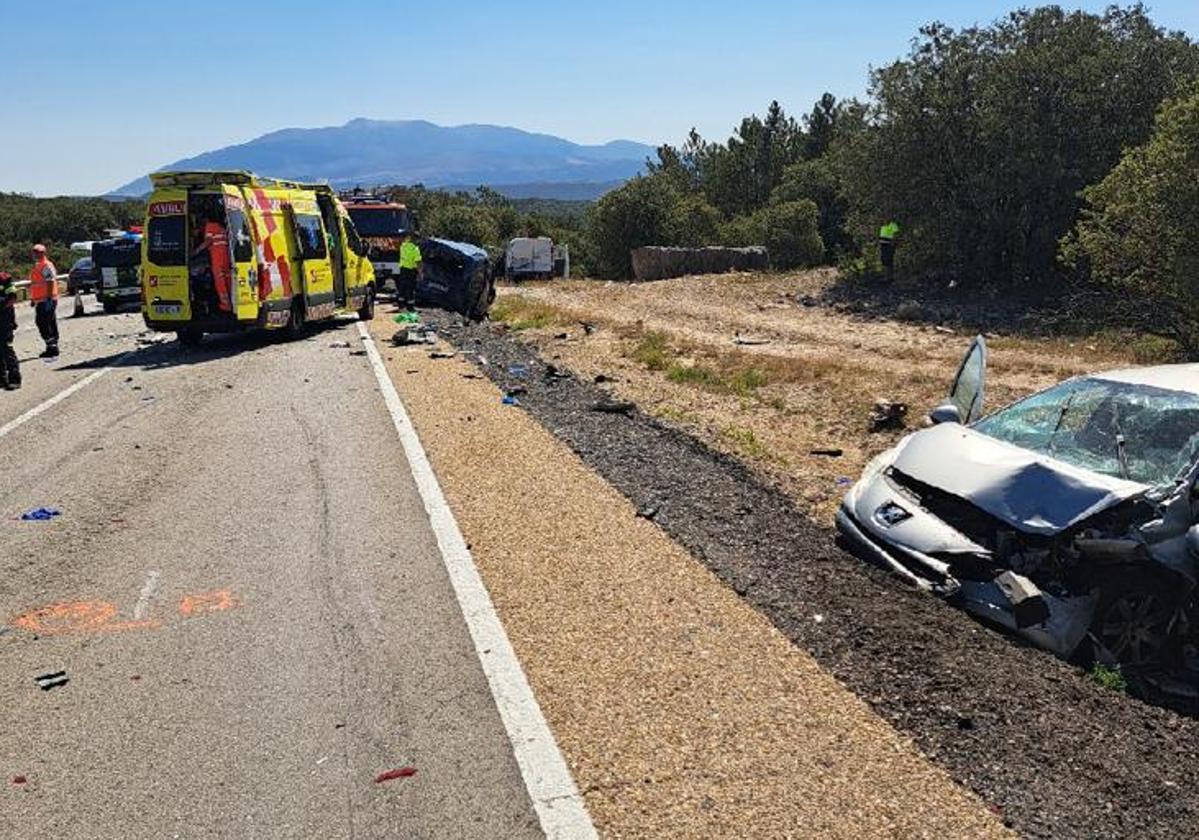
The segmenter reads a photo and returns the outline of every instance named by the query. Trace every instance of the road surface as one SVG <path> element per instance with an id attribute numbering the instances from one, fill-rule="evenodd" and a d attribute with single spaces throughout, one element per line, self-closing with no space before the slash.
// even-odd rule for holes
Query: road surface
<path id="1" fill-rule="evenodd" d="M 26 387 L 0 395 L 0 765 L 0 837 L 540 837 L 539 822 L 369 360 L 333 343 L 362 347 L 353 324 L 344 322 L 289 344 L 259 336 L 222 337 L 190 352 L 173 343 L 138 347 L 139 317 L 63 318 L 63 356 L 52 365 L 33 358 L 41 346 L 24 309 L 18 345 Z M 49 522 L 17 522 L 19 513 L 40 506 L 57 507 L 63 515 Z M 404 768 L 416 774 L 376 783 L 379 773 Z M 79 389 L 30 416 L 75 382 Z"/>

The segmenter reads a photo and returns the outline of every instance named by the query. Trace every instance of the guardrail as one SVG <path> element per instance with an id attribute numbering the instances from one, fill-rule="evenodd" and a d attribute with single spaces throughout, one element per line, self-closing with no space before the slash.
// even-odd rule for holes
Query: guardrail
<path id="1" fill-rule="evenodd" d="M 13 283 L 18 291 L 19 299 L 23 301 L 28 300 L 27 289 L 32 282 L 28 280 L 20 280 Z M 61 298 L 63 291 L 61 284 L 67 281 L 69 276 L 68 274 L 58 274 L 55 281 L 60 284 L 59 293 Z"/>

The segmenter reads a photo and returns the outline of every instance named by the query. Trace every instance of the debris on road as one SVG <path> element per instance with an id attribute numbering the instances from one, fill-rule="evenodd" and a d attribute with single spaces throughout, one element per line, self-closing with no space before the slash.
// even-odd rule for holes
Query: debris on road
<path id="1" fill-rule="evenodd" d="M 897 402 L 879 398 L 874 404 L 869 416 L 869 428 L 871 432 L 877 432 L 894 429 L 904 428 L 908 406 L 901 402 Z"/>
<path id="2" fill-rule="evenodd" d="M 504 395 L 501 400 L 502 404 L 512 406 L 519 406 L 520 402 L 517 397 L 510 395 Z"/>
<path id="3" fill-rule="evenodd" d="M 453 358 L 457 355 L 455 351 L 446 352 L 444 351 L 434 351 L 429 354 L 429 359 L 448 359 Z"/>
<path id="4" fill-rule="evenodd" d="M 654 504 L 648 504 L 640 507 L 636 512 L 636 517 L 650 520 L 655 519 L 660 509 L 658 505 Z"/>
<path id="5" fill-rule="evenodd" d="M 810 450 L 810 454 L 814 456 L 821 456 L 835 458 L 841 457 L 844 454 L 841 448 L 831 447 L 833 448 L 818 448 Z"/>
<path id="6" fill-rule="evenodd" d="M 619 381 L 617 378 L 601 373 L 596 375 L 593 380 L 594 384 L 602 384 L 615 383 Z"/>
<path id="7" fill-rule="evenodd" d="M 48 691 L 56 687 L 62 686 L 70 682 L 65 670 L 51 673 L 43 674 L 34 678 L 35 682 L 41 690 Z"/>
<path id="8" fill-rule="evenodd" d="M 528 372 L 527 368 L 522 365 L 513 365 L 508 368 L 508 374 L 518 378 L 523 378 L 527 376 Z"/>
<path id="9" fill-rule="evenodd" d="M 27 777 L 23 775 L 14 775 L 11 781 L 13 785 L 23 785 L 27 783 Z"/>
<path id="10" fill-rule="evenodd" d="M 771 340 L 767 338 L 744 335 L 735 332 L 733 343 L 737 345 L 748 346 L 756 346 L 770 344 Z"/>
<path id="11" fill-rule="evenodd" d="M 352 345 L 347 341 L 336 341 L 329 344 L 329 347 L 333 349 L 348 349 Z"/>
<path id="12" fill-rule="evenodd" d="M 623 401 L 604 400 L 592 404 L 591 411 L 602 413 L 628 415 L 632 414 L 636 407 L 633 402 Z"/>
<path id="13" fill-rule="evenodd" d="M 583 321 L 577 322 L 582 326 L 586 335 L 590 335 L 594 333 L 597 328 L 595 324 Z"/>
<path id="14" fill-rule="evenodd" d="M 420 314 L 413 312 L 403 312 L 396 315 L 393 320 L 398 324 L 419 324 L 421 320 Z"/>
<path id="15" fill-rule="evenodd" d="M 435 332 L 428 328 L 423 328 L 417 327 L 397 331 L 392 338 L 392 343 L 397 346 L 403 346 L 427 344 L 435 344 L 437 339 Z"/>
<path id="16" fill-rule="evenodd" d="M 25 512 L 19 517 L 23 521 L 47 521 L 52 519 L 61 515 L 61 513 L 58 509 L 46 507 L 38 507 Z"/>
<path id="17" fill-rule="evenodd" d="M 404 767 L 396 769 L 390 770 L 379 773 L 375 778 L 375 783 L 381 783 L 401 778 L 406 778 L 414 776 L 417 772 L 415 768 L 409 767 Z"/>

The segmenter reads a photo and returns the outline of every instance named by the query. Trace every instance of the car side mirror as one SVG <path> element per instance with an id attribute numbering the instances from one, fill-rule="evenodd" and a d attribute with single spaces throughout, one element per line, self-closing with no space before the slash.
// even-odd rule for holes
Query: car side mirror
<path id="1" fill-rule="evenodd" d="M 954 403 L 946 403 L 936 407 L 928 415 L 932 424 L 937 425 L 945 423 L 949 423 L 962 424 L 962 418 L 960 410 Z"/>

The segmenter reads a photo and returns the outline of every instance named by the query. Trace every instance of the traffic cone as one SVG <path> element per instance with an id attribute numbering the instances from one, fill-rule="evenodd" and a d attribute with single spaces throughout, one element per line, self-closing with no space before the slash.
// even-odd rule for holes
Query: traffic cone
<path id="1" fill-rule="evenodd" d="M 73 317 L 81 317 L 85 315 L 85 310 L 81 292 L 77 291 L 74 297 L 74 306 Z"/>

